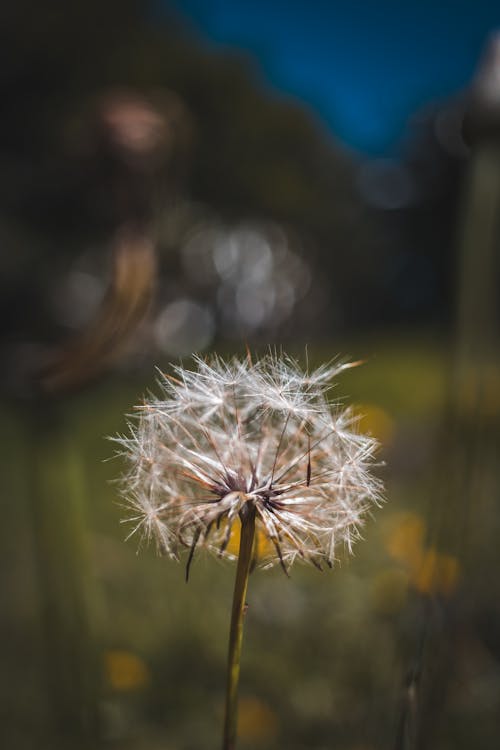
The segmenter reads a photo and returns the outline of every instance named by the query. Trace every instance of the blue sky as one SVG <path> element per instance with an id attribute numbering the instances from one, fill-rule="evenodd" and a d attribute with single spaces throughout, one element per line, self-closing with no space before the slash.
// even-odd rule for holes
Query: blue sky
<path id="1" fill-rule="evenodd" d="M 411 114 L 424 105 L 451 95 L 464 87 L 472 76 L 487 38 L 496 29 L 500 29 L 500 3 L 486 0 L 445 2 L 426 0 L 408 3 L 403 0 L 356 0 L 341 2 L 332 0 L 170 0 L 169 5 L 177 9 L 201 38 L 218 48 L 235 48 L 244 50 L 254 59 L 263 79 L 275 89 L 300 99 L 312 109 L 338 138 L 351 147 L 373 155 L 387 154 L 396 148 Z"/>

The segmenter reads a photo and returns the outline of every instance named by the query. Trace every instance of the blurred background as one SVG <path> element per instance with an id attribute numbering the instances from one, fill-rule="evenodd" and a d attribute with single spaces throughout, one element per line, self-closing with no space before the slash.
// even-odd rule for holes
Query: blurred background
<path id="1" fill-rule="evenodd" d="M 44 4 L 21 0 L 0 9 L 0 281 L 1 605 L 0 616 L 2 746 L 14 750 L 113 747 L 135 750 L 190 750 L 217 747 L 221 730 L 233 565 L 197 558 L 186 587 L 183 568 L 125 541 L 115 480 L 122 468 L 107 437 L 126 430 L 126 417 L 148 389 L 156 390 L 154 368 L 198 352 L 239 353 L 277 346 L 316 365 L 340 353 L 366 362 L 343 376 L 334 397 L 354 403 L 362 426 L 382 441 L 380 475 L 387 484 L 387 503 L 366 525 L 364 542 L 330 574 L 296 566 L 289 581 L 280 571 L 255 572 L 251 578 L 242 670 L 240 725 L 241 749 L 340 750 L 495 747 L 500 739 L 499 443 L 500 391 L 499 357 L 500 123 L 500 10 L 488 2 L 430 3 L 226 0 L 78 0 Z"/>

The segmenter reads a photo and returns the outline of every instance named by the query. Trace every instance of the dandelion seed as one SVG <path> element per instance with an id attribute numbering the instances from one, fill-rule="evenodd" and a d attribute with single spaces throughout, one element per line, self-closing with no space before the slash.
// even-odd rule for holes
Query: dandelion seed
<path id="1" fill-rule="evenodd" d="M 158 549 L 178 560 L 183 547 L 186 551 L 186 581 L 197 550 L 206 549 L 222 557 L 234 558 L 234 531 L 240 532 L 230 631 L 223 749 L 234 750 L 236 739 L 237 692 L 246 594 L 249 573 L 258 562 L 265 568 L 278 563 L 286 574 L 296 559 L 312 563 L 316 568 L 333 567 L 340 545 L 351 551 L 367 512 L 381 500 L 381 485 L 371 472 L 377 441 L 356 431 L 352 411 L 330 404 L 328 396 L 334 377 L 352 364 L 325 365 L 310 373 L 303 373 L 294 360 L 270 354 L 254 364 L 250 356 L 226 362 L 216 356 L 209 361 L 195 357 L 193 370 L 176 367 L 173 375 L 159 375 L 164 398 L 151 398 L 138 408 L 138 421 L 130 427 L 130 436 L 116 438 L 129 465 L 122 486 L 125 503 L 130 508 L 131 536 L 137 536 L 140 544 L 155 538 Z"/>
<path id="2" fill-rule="evenodd" d="M 151 398 L 138 408 L 139 419 L 128 437 L 118 439 L 130 465 L 123 482 L 123 496 L 133 511 L 131 534 L 145 540 L 155 539 L 160 550 L 177 559 L 182 548 L 187 549 L 190 565 L 197 550 L 208 549 L 220 556 L 235 557 L 227 548 L 234 526 L 250 506 L 255 512 L 257 536 L 266 537 L 272 544 L 261 545 L 261 558 L 256 561 L 266 568 L 278 562 L 287 571 L 297 558 L 317 565 L 334 563 L 338 547 L 345 546 L 350 550 L 367 511 L 381 500 L 381 485 L 370 472 L 377 441 L 356 432 L 350 410 L 330 405 L 327 398 L 334 376 L 350 365 L 336 364 L 321 367 L 310 373 L 303 373 L 293 359 L 269 355 L 254 363 L 247 357 L 226 362 L 216 357 L 210 360 L 195 358 L 193 371 L 176 366 L 173 376 L 159 375 L 163 398 Z"/>

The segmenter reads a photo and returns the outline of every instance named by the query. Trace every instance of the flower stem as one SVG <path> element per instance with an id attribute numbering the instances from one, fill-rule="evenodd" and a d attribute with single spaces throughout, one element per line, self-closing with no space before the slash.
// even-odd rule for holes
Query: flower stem
<path id="1" fill-rule="evenodd" d="M 237 725 L 238 689 L 240 669 L 240 658 L 242 642 L 245 604 L 248 580 L 252 559 L 253 546 L 255 533 L 255 509 L 248 503 L 241 514 L 241 527 L 240 544 L 233 598 L 232 612 L 229 639 L 228 663 L 223 746 L 223 750 L 235 750 L 236 745 Z"/>

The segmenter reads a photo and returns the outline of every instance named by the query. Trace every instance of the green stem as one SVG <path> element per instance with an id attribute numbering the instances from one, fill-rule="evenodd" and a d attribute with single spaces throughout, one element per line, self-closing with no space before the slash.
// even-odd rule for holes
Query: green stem
<path id="1" fill-rule="evenodd" d="M 241 531 L 239 552 L 233 598 L 232 612 L 229 639 L 228 664 L 223 746 L 223 750 L 236 750 L 238 690 L 245 604 L 248 580 L 251 565 L 255 532 L 255 510 L 249 503 L 244 509 L 241 520 Z"/>

